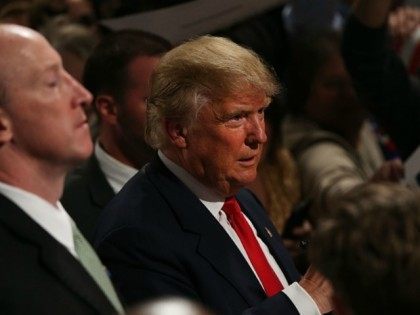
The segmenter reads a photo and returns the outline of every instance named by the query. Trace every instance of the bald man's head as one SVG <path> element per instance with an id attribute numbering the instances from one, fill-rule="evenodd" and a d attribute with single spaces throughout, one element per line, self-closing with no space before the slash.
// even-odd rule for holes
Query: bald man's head
<path id="1" fill-rule="evenodd" d="M 11 24 L 0 24 L 0 69 L 2 69 L 0 73 L 0 105 L 7 103 L 7 93 L 8 85 L 21 80 L 25 66 L 29 63 L 36 63 L 35 57 L 33 54 L 33 50 L 37 48 L 32 45 L 38 42 L 42 42 L 46 43 L 46 39 L 41 35 L 33 30 L 22 26 Z"/>
<path id="2" fill-rule="evenodd" d="M 0 28 L 0 103 L 0 154 L 7 155 L 12 153 L 18 155 L 24 159 L 31 159 L 43 164 L 59 165 L 61 170 L 68 170 L 76 164 L 88 157 L 92 150 L 92 146 L 86 116 L 82 108 L 92 102 L 91 94 L 64 70 L 60 56 L 44 37 L 35 31 L 23 26 L 3 24 Z"/>

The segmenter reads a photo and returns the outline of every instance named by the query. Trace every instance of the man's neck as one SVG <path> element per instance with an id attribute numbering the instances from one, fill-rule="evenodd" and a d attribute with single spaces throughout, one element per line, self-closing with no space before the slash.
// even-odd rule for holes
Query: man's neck
<path id="1" fill-rule="evenodd" d="M 195 181 L 200 182 L 200 184 L 206 187 L 210 190 L 217 195 L 225 197 L 231 196 L 235 194 L 239 191 L 240 187 L 235 188 L 231 186 L 229 182 L 225 181 L 217 182 L 216 185 L 212 185 L 207 182 L 194 174 L 193 167 L 183 157 L 181 152 L 177 152 L 173 150 L 168 149 L 160 151 L 165 155 L 165 157 L 189 174 L 189 176 L 193 177 Z"/>
<path id="2" fill-rule="evenodd" d="M 159 157 L 168 169 L 190 189 L 197 197 L 203 201 L 217 201 L 224 200 L 224 197 L 212 188 L 208 187 L 201 182 L 183 167 L 169 156 L 168 156 L 162 151 L 158 152 Z"/>
<path id="3" fill-rule="evenodd" d="M 5 159 L 4 156 L 0 156 L 0 165 L 4 166 L 0 168 L 0 181 L 32 193 L 42 198 L 55 206 L 57 202 L 61 197 L 63 191 L 65 176 L 66 172 L 58 167 L 47 167 L 45 166 L 30 160 L 14 159 L 12 162 L 9 157 Z"/>

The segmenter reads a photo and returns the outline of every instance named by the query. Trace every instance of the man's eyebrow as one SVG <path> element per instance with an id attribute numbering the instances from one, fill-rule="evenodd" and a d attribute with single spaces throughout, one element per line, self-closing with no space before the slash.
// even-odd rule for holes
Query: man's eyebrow
<path id="1" fill-rule="evenodd" d="M 225 118 L 231 118 L 238 115 L 245 115 L 250 113 L 253 112 L 249 110 L 239 109 L 226 113 L 222 114 L 221 116 Z"/>
<path id="2" fill-rule="evenodd" d="M 45 71 L 58 71 L 60 69 L 60 65 L 57 63 L 49 63 L 51 64 L 47 64 L 44 68 Z"/>
<path id="3" fill-rule="evenodd" d="M 218 119 L 220 121 L 225 121 L 230 119 L 236 116 L 241 115 L 248 115 L 254 112 L 254 109 L 251 110 L 247 109 L 237 109 L 230 112 L 222 113 L 216 113 L 216 119 Z M 263 106 L 259 107 L 257 111 L 260 111 L 261 109 L 266 110 L 268 107 L 268 105 L 261 105 Z"/>

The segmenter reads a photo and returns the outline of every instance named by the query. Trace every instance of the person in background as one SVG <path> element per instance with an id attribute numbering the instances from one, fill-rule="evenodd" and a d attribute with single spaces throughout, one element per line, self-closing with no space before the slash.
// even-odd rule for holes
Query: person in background
<path id="1" fill-rule="evenodd" d="M 115 284 L 120 289 L 127 305 L 133 304 L 152 298 L 174 295 L 199 301 L 218 314 L 318 314 L 330 311 L 329 286 L 312 268 L 301 278 L 279 236 L 258 200 L 247 190 L 243 188 L 255 180 L 263 146 L 266 140 L 264 113 L 272 98 L 280 89 L 272 73 L 255 53 L 221 37 L 203 36 L 178 46 L 163 56 L 152 77 L 150 95 L 147 106 L 146 141 L 159 152 L 156 157 L 129 181 L 107 206 L 98 222 L 94 244 L 110 271 Z"/>
<path id="2" fill-rule="evenodd" d="M 94 97 L 93 103 L 99 119 L 98 135 L 93 155 L 85 166 L 70 175 L 67 181 L 62 200 L 69 213 L 78 224 L 82 232 L 91 240 L 96 221 L 103 208 L 130 178 L 147 162 L 151 160 L 154 152 L 144 141 L 144 130 L 146 115 L 146 100 L 149 95 L 149 79 L 162 55 L 171 48 L 170 43 L 164 39 L 152 34 L 137 30 L 123 30 L 110 35 L 102 40 L 87 60 L 83 76 L 84 85 L 90 90 Z"/>
<path id="3" fill-rule="evenodd" d="M 301 178 L 302 194 L 312 201 L 312 216 L 314 221 L 329 211 L 330 205 L 335 199 L 339 199 L 341 194 L 355 186 L 369 180 L 382 181 L 398 181 L 404 172 L 396 151 L 389 152 L 390 160 L 386 161 L 381 146 L 379 132 L 373 128 L 372 121 L 365 108 L 357 96 L 341 55 L 339 37 L 333 33 L 326 34 L 313 34 L 294 43 L 294 57 L 290 67 L 288 85 L 288 100 L 289 114 L 283 122 L 282 127 L 285 146 L 290 149 L 297 162 Z"/>
<path id="4" fill-rule="evenodd" d="M 9 1 L 5 3 L 0 3 L 0 23 L 18 24 L 23 26 L 30 27 L 31 25 L 31 1 L 25 0 L 20 0 L 18 1 Z"/>
<path id="5" fill-rule="evenodd" d="M 63 188 L 66 173 L 89 156 L 93 150 L 86 116 L 82 107 L 90 105 L 93 96 L 64 70 L 59 55 L 40 34 L 26 27 L 2 23 L 0 30 L 0 139 L 0 245 L 3 254 L 0 263 L 0 309 L 3 314 L 101 314 L 108 315 L 122 313 L 123 309 L 102 264 L 59 201 Z"/>
<path id="6" fill-rule="evenodd" d="M 91 30 L 85 26 L 77 23 L 71 22 L 67 16 L 62 15 L 51 19 L 40 31 L 47 39 L 50 43 L 59 53 L 63 61 L 64 68 L 76 79 L 81 83 L 84 67 L 87 59 L 90 55 L 98 42 L 98 36 Z"/>
<path id="7" fill-rule="evenodd" d="M 420 307 L 419 293 L 420 285 L 420 191 L 413 191 L 403 186 L 389 183 L 368 183 L 356 187 L 343 196 L 335 206 L 331 216 L 325 219 L 315 231 L 311 241 L 310 250 L 310 257 L 314 264 L 331 282 L 334 288 L 335 315 L 373 315 L 410 314 L 417 313 Z"/>
<path id="8" fill-rule="evenodd" d="M 373 113 L 379 122 L 394 141 L 403 161 L 410 156 L 420 144 L 420 94 L 415 92 L 409 78 L 408 72 L 402 62 L 388 45 L 386 23 L 393 1 L 389 0 L 380 1 L 368 0 L 362 0 L 355 6 L 355 10 L 347 22 L 343 36 L 342 49 L 343 57 L 353 81 L 357 93 L 369 111 Z"/>

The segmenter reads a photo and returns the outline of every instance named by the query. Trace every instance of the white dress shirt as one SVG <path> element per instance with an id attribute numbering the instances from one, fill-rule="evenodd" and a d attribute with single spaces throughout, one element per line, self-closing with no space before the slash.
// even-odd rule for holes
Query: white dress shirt
<path id="1" fill-rule="evenodd" d="M 201 183 L 184 169 L 170 160 L 160 151 L 158 152 L 159 157 L 167 168 L 191 190 L 222 226 L 226 232 L 231 238 L 242 254 L 250 267 L 261 284 L 261 281 L 256 273 L 244 248 L 237 234 L 228 221 L 225 213 L 222 209 L 224 204 L 225 198 Z M 285 276 L 267 247 L 263 241 L 259 238 L 251 221 L 250 221 L 244 213 L 244 216 L 248 222 L 258 242 L 270 265 L 284 287 L 283 293 L 286 294 L 298 310 L 300 315 L 321 315 L 314 301 L 304 289 L 296 282 L 289 285 Z"/>
<path id="2" fill-rule="evenodd" d="M 59 201 L 54 205 L 34 194 L 19 188 L 0 182 L 0 193 L 2 194 L 13 202 L 19 207 L 33 220 L 69 251 L 73 256 L 77 257 L 74 246 L 72 229 L 71 224 L 71 218 L 64 209 Z"/>
<path id="3" fill-rule="evenodd" d="M 94 153 L 98 161 L 100 169 L 101 169 L 114 192 L 114 193 L 118 193 L 129 179 L 135 175 L 138 171 L 138 170 L 117 160 L 103 150 L 98 142 L 96 142 L 95 147 Z"/>

